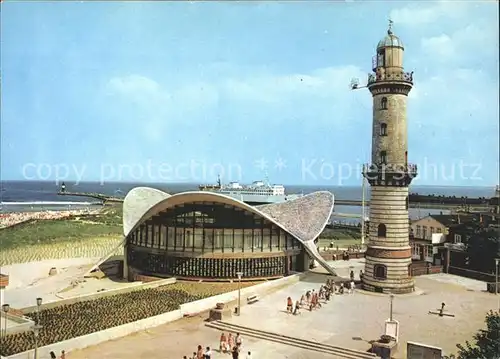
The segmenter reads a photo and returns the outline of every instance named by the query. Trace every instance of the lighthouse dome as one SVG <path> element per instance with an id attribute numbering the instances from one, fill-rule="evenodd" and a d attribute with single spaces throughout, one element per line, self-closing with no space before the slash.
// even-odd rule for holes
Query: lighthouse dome
<path id="1" fill-rule="evenodd" d="M 381 40 L 379 42 L 377 46 L 377 50 L 382 48 L 389 47 L 399 47 L 404 49 L 404 46 L 400 38 L 393 34 L 391 30 L 389 29 L 386 36 Z"/>
<path id="2" fill-rule="evenodd" d="M 386 37 L 379 41 L 377 46 L 377 50 L 386 47 L 399 47 L 404 48 L 403 43 L 400 38 L 388 31 Z"/>

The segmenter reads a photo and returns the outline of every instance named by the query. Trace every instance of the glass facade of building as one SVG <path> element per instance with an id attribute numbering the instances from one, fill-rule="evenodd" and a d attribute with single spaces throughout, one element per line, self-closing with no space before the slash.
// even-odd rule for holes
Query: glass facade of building
<path id="1" fill-rule="evenodd" d="M 271 222 L 247 210 L 231 205 L 207 202 L 194 202 L 175 206 L 155 215 L 140 226 L 127 237 L 127 260 L 129 266 L 144 273 L 163 276 L 222 279 L 237 278 L 236 272 L 242 271 L 247 278 L 264 278 L 284 276 L 290 271 L 304 270 L 298 257 L 303 255 L 303 247 L 298 240 Z"/>

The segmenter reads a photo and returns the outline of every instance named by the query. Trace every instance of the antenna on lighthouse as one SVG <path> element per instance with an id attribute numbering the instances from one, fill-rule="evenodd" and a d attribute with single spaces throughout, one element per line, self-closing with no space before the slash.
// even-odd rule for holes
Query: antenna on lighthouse
<path id="1" fill-rule="evenodd" d="M 351 90 L 355 90 L 365 88 L 368 86 L 364 85 L 360 86 L 359 79 L 357 78 L 353 78 L 351 79 L 350 88 Z"/>

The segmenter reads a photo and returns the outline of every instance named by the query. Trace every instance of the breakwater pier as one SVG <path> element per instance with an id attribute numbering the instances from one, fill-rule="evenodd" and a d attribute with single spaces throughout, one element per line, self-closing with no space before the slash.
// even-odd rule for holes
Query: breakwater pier
<path id="1" fill-rule="evenodd" d="M 75 192 L 71 192 L 61 191 L 56 194 L 64 196 L 70 196 L 83 197 L 92 198 L 100 200 L 104 202 L 114 202 L 119 203 L 124 201 L 124 198 L 109 196 L 104 194 L 98 193 Z"/>
<path id="2" fill-rule="evenodd" d="M 475 211 L 487 211 L 490 204 L 490 198 L 484 198 L 450 197 L 442 196 L 426 195 L 410 194 L 409 199 L 409 208 L 432 209 L 437 209 L 450 210 L 464 208 Z M 61 191 L 57 193 L 59 195 L 85 197 L 97 199 L 105 202 L 114 202 L 118 203 L 123 202 L 124 198 L 111 196 L 100 193 L 70 192 Z M 335 199 L 335 206 L 362 206 L 362 200 Z M 365 201 L 365 206 L 369 207 L 370 203 L 369 201 Z"/>

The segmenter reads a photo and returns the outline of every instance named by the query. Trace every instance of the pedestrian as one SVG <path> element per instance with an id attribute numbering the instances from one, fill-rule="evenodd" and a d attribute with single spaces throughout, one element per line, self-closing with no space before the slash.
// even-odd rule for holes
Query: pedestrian
<path id="1" fill-rule="evenodd" d="M 229 333 L 228 336 L 227 345 L 228 351 L 232 350 L 232 349 L 234 345 L 234 339 L 232 333 Z"/>
<path id="2" fill-rule="evenodd" d="M 234 346 L 232 350 L 232 358 L 235 359 L 239 359 L 239 350 L 238 346 Z"/>
<path id="3" fill-rule="evenodd" d="M 212 357 L 212 353 L 210 347 L 206 347 L 206 350 L 204 354 L 204 359 L 211 359 Z"/>
<path id="4" fill-rule="evenodd" d="M 200 345 L 198 345 L 196 356 L 197 359 L 204 359 L 204 355 L 202 346 Z"/>
<path id="5" fill-rule="evenodd" d="M 61 355 L 60 359 L 66 359 L 65 356 L 65 351 L 63 350 L 61 351 Z"/>
<path id="6" fill-rule="evenodd" d="M 291 297 L 288 297 L 287 300 L 287 311 L 288 313 L 292 313 L 293 302 L 292 301 Z"/>
<path id="7" fill-rule="evenodd" d="M 350 277 L 351 281 L 354 281 L 354 272 L 352 269 L 350 272 Z"/>
<path id="8" fill-rule="evenodd" d="M 316 292 L 315 299 L 315 308 L 316 306 L 320 308 L 322 307 L 322 306 L 319 300 L 319 296 Z"/>
<path id="9" fill-rule="evenodd" d="M 50 358 L 53 359 L 57 359 L 56 355 L 52 350 L 50 353 Z"/>
<path id="10" fill-rule="evenodd" d="M 355 285 L 355 283 L 353 279 L 350 283 L 350 290 L 351 294 L 354 293 Z"/>
<path id="11" fill-rule="evenodd" d="M 294 308 L 293 315 L 295 315 L 300 314 L 299 310 L 300 308 L 300 304 L 298 300 L 295 305 L 295 310 Z"/>
<path id="12" fill-rule="evenodd" d="M 227 345 L 227 339 L 225 333 L 223 332 L 220 337 L 220 352 L 224 353 L 230 350 L 228 348 Z"/>
<path id="13" fill-rule="evenodd" d="M 242 338 L 240 334 L 238 332 L 235 339 L 236 345 L 237 347 L 241 347 L 242 343 Z"/>
<path id="14" fill-rule="evenodd" d="M 250 351 L 248 351 L 246 357 L 246 359 L 252 359 L 252 355 Z"/>

